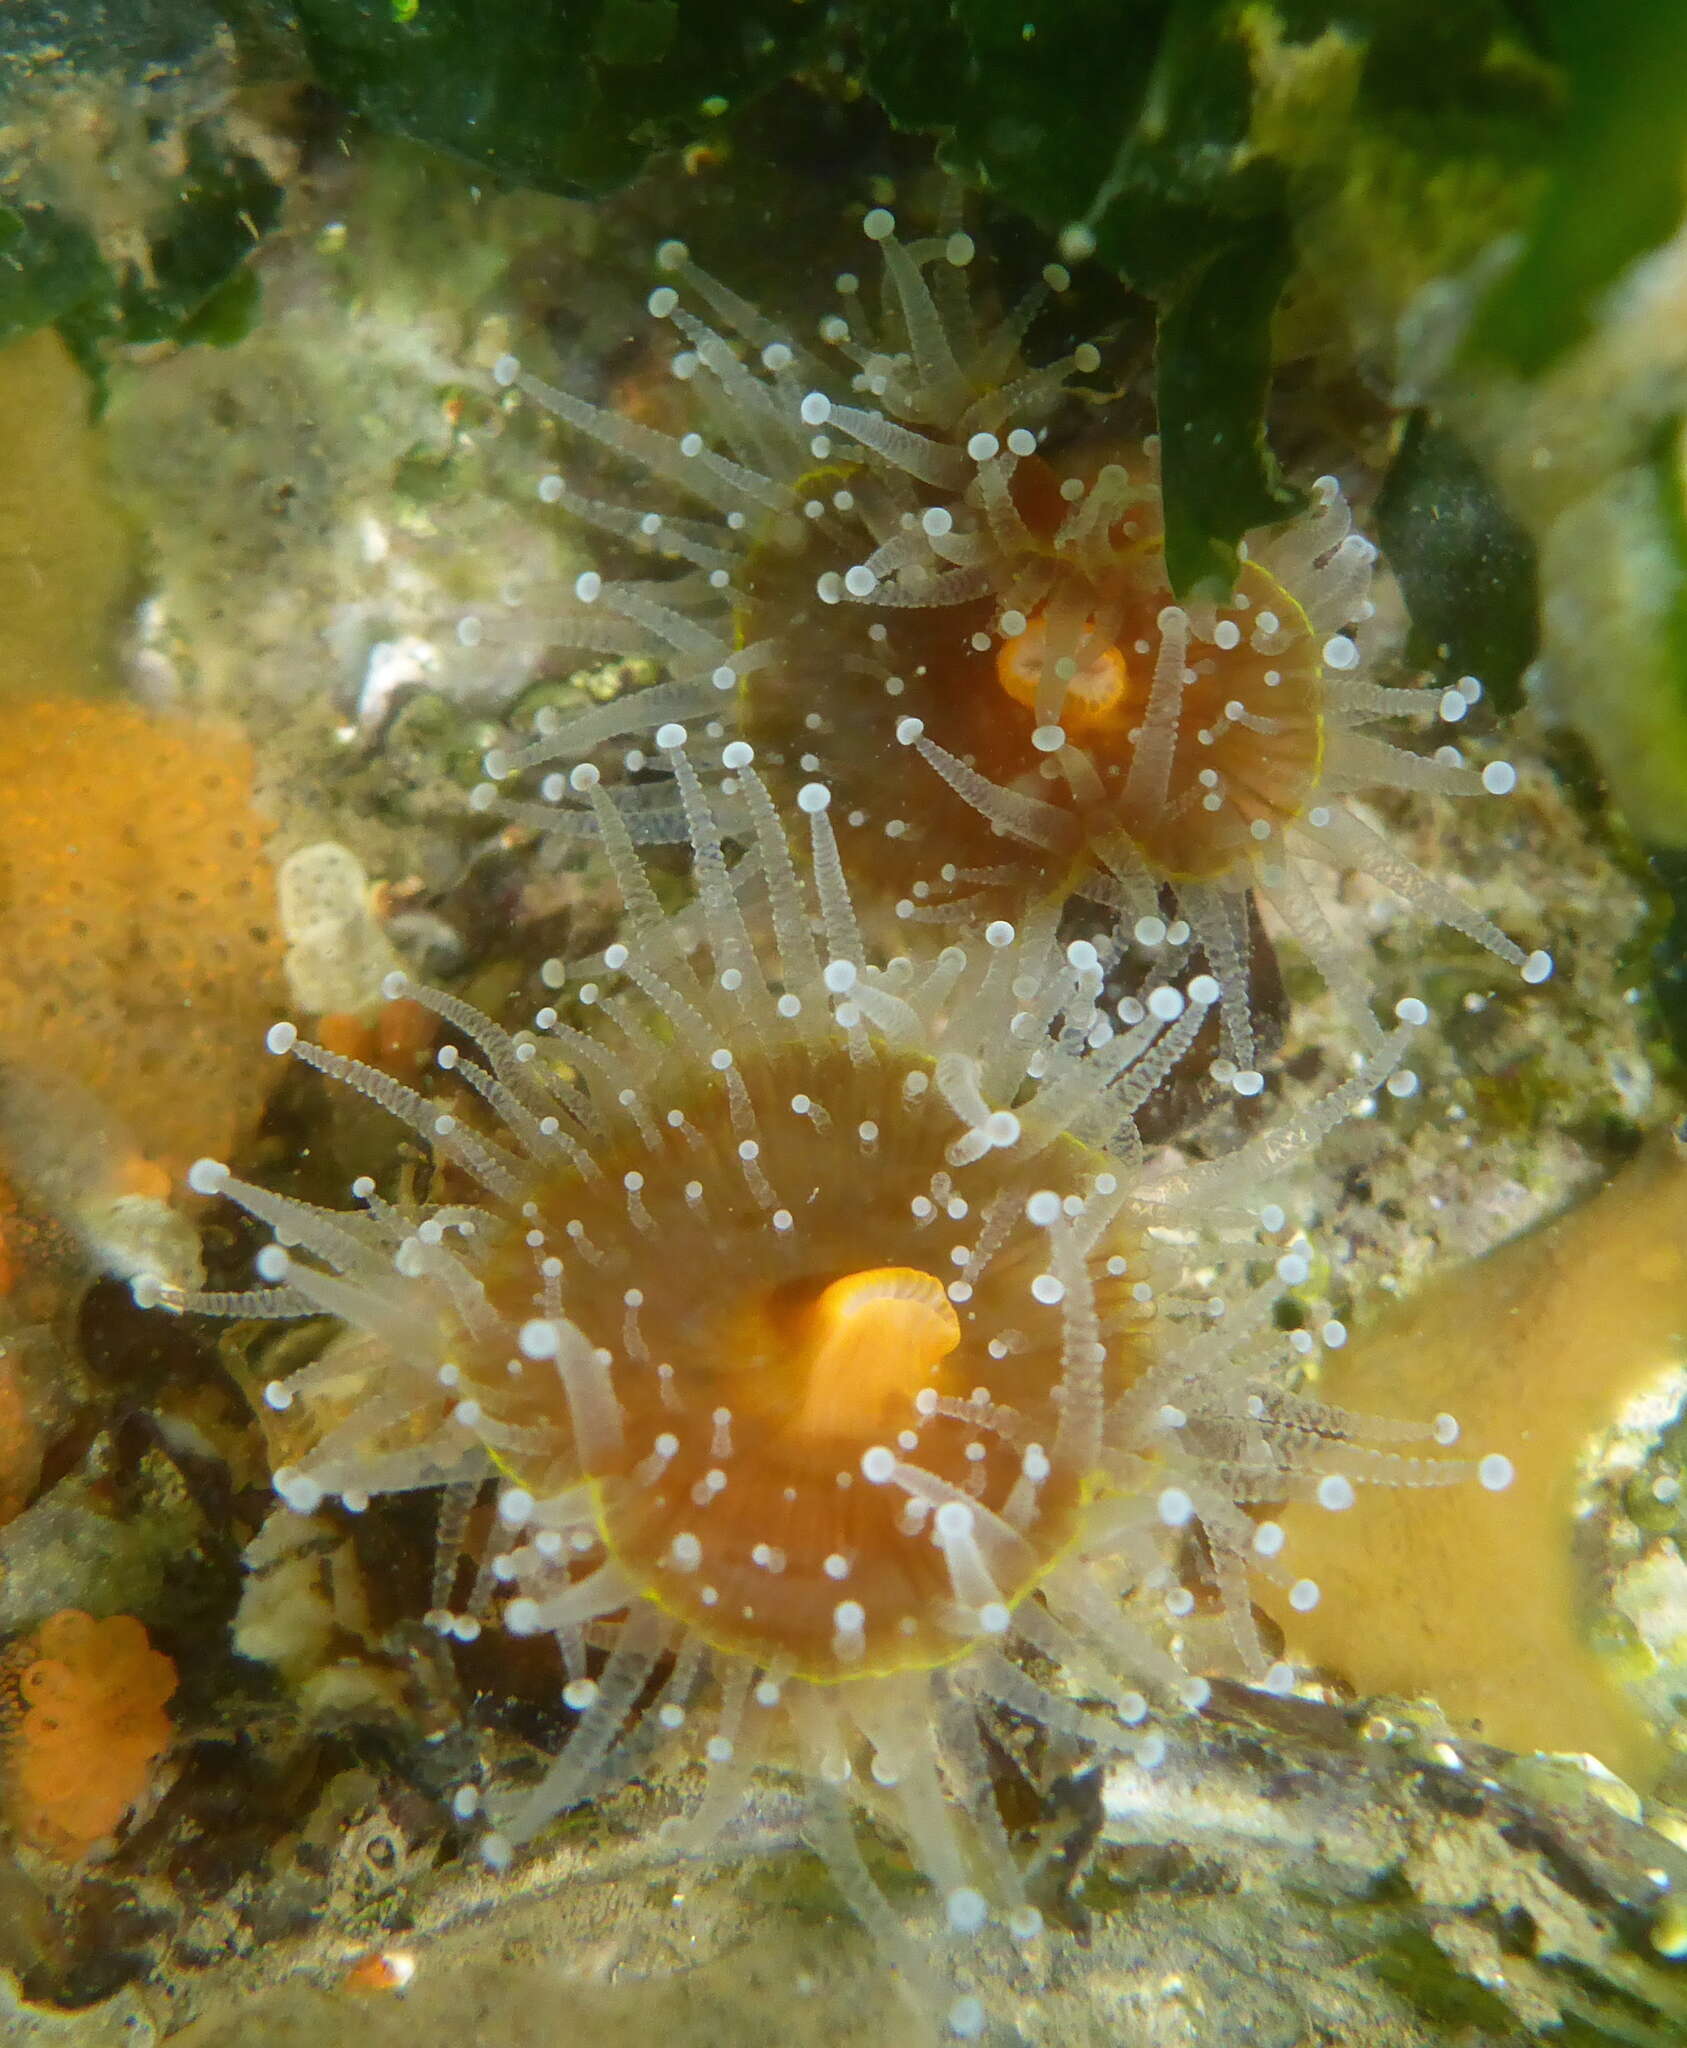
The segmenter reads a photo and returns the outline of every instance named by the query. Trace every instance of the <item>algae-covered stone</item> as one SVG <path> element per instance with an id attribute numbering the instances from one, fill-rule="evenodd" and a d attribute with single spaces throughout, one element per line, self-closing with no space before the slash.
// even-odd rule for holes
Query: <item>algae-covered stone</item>
<path id="1" fill-rule="evenodd" d="M 118 1513 L 107 1476 L 112 1446 L 98 1439 L 81 1468 L 56 1482 L 32 1506 L 0 1530 L 0 1634 L 20 1633 L 65 1608 L 77 1608 L 100 1618 L 129 1613 L 152 1625 L 170 1619 L 184 1598 L 183 1561 L 193 1559 L 207 1540 L 205 1517 L 172 1461 L 159 1451 L 148 1451 Z"/>

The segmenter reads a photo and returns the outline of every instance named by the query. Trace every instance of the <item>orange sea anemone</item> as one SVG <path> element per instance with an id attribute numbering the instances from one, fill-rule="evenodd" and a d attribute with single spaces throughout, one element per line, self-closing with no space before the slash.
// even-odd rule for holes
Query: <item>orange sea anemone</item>
<path id="1" fill-rule="evenodd" d="M 1247 1506 L 1303 1494 L 1346 1509 L 1359 1481 L 1440 1483 L 1465 1468 L 1398 1448 L 1432 1431 L 1357 1419 L 1284 1391 L 1271 1305 L 1306 1269 L 1297 1253 L 1223 1303 L 1190 1286 L 1179 1229 L 1221 1258 L 1226 1227 L 1258 1250 L 1242 1191 L 1350 1109 L 1399 1056 L 1399 1033 L 1346 1088 L 1225 1162 L 1151 1176 L 1131 1116 L 1189 1047 L 1220 992 L 1211 974 L 1144 986 L 1125 1025 L 1106 1011 L 1096 948 L 1056 938 L 1057 906 L 892 958 L 869 958 L 822 784 L 799 791 L 812 887 L 798 880 L 780 815 L 743 741 L 724 747 L 725 792 L 706 791 L 677 723 L 656 733 L 656 753 L 687 819 L 696 910 L 668 919 L 595 767 L 577 767 L 570 790 L 595 822 L 626 901 L 623 934 L 581 978 L 553 968 L 578 1024 L 551 1006 L 513 1035 L 449 994 L 409 988 L 455 1035 L 439 1065 L 487 1114 L 474 1119 L 277 1026 L 271 1045 L 372 1096 L 427 1139 L 475 1195 L 413 1214 L 359 1182 L 360 1210 L 332 1214 L 198 1163 L 195 1190 L 227 1195 L 276 1230 L 249 1293 L 156 1296 L 174 1308 L 240 1315 L 336 1314 L 357 1334 L 267 1393 L 300 1420 L 301 1451 L 274 1482 L 295 1510 L 422 1486 L 493 1487 L 499 1533 L 462 1611 L 435 1615 L 442 1630 L 475 1636 L 496 1611 L 511 1633 L 555 1639 L 574 1730 L 539 1785 L 489 1794 L 488 1858 L 501 1863 L 557 1813 L 625 1781 L 665 1745 L 702 1759 L 708 1775 L 694 1839 L 705 1848 L 762 1761 L 798 1772 L 815 1847 L 924 2008 L 938 1999 L 956 2036 L 977 2036 L 985 2011 L 968 1982 L 991 1927 L 1026 1942 L 1041 1929 L 992 1793 L 985 1731 L 1018 1716 L 1100 1752 L 1156 1761 L 1155 1710 L 1200 1707 L 1211 1667 L 1277 1682 L 1246 1594 L 1249 1572 L 1282 1570 L 1280 1530 Z M 940 1896 L 953 1968 L 933 1966 L 870 1878 L 848 1817 L 851 1798 L 885 1817 Z M 1193 1621 L 1172 1557 L 1179 1542 L 1200 1558 L 1218 1619 Z M 751 820 L 744 862 L 729 871 L 718 822 L 721 801 Z M 1182 1656 L 1121 1592 L 1164 1601 L 1184 1632 Z"/>
<path id="2" fill-rule="evenodd" d="M 1036 367 L 1019 350 L 1035 301 L 995 324 L 980 320 L 966 283 L 975 244 L 959 229 L 904 244 L 887 209 L 872 208 L 863 225 L 884 267 L 881 311 L 853 275 L 813 344 L 787 331 L 694 264 L 681 243 L 663 245 L 650 312 L 680 330 L 673 368 L 694 399 L 693 430 L 670 438 L 500 363 L 497 376 L 648 478 L 649 508 L 603 504 L 548 474 L 539 495 L 662 563 L 650 581 L 586 572 L 540 630 L 571 648 L 660 658 L 668 681 L 570 720 L 547 714 L 531 743 L 492 752 L 480 800 L 558 829 L 571 822 L 566 776 L 539 774 L 537 804 L 515 796 L 530 774 L 667 716 L 748 741 L 784 790 L 819 772 L 833 784 L 851 865 L 914 919 L 962 920 L 1077 891 L 1113 912 L 1116 944 L 1144 949 L 1171 975 L 1196 951 L 1221 985 L 1228 1077 L 1257 1091 L 1249 973 L 1249 891 L 1271 902 L 1373 1046 L 1379 1041 L 1366 972 L 1335 939 L 1319 897 L 1322 872 L 1363 869 L 1537 981 L 1551 971 L 1382 839 L 1347 802 L 1364 788 L 1503 793 L 1516 779 L 1507 763 L 1472 769 L 1451 745 L 1424 756 L 1378 731 L 1408 718 L 1460 720 L 1480 689 L 1386 688 L 1370 587 L 1377 549 L 1355 531 L 1336 480 L 1318 478 L 1305 516 L 1247 536 L 1236 586 L 1221 600 L 1177 601 L 1166 574 L 1156 443 L 1101 444 L 1071 426 L 1101 355 L 1090 343 Z M 680 815 L 671 790 L 647 782 L 618 799 L 640 837 L 675 837 Z"/>

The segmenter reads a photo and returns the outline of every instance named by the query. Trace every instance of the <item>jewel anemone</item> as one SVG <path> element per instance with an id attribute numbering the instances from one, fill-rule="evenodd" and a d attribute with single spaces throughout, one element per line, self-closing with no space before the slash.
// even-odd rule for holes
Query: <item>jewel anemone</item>
<path id="1" fill-rule="evenodd" d="M 1121 445 L 1071 427 L 1095 406 L 1096 346 L 1030 366 L 1020 343 L 1044 297 L 1070 284 L 1060 266 L 1006 319 L 983 320 L 966 285 L 976 246 L 960 229 L 903 243 L 889 210 L 872 208 L 863 224 L 883 267 L 879 311 L 853 274 L 811 343 L 759 311 L 667 242 L 648 310 L 678 332 L 672 367 L 695 413 L 691 430 L 674 437 L 538 380 L 506 356 L 494 374 L 645 479 L 647 505 L 606 504 L 549 473 L 538 494 L 660 565 L 650 578 L 585 572 L 543 630 L 572 649 L 656 658 L 668 680 L 570 720 L 548 712 L 530 742 L 492 752 L 477 799 L 553 829 L 570 822 L 566 776 L 538 774 L 539 804 L 518 795 L 535 772 L 666 716 L 750 740 L 787 797 L 797 778 L 823 772 L 836 791 L 851 863 L 911 919 L 961 920 L 1076 891 L 1111 910 L 1119 940 L 1157 953 L 1170 974 L 1197 948 L 1220 985 L 1228 1068 L 1257 1088 L 1248 960 L 1250 891 L 1268 900 L 1366 1036 L 1380 1043 L 1366 974 L 1333 932 L 1317 884 L 1328 870 L 1362 870 L 1539 982 L 1552 969 L 1419 869 L 1347 801 L 1364 789 L 1503 794 L 1516 780 L 1507 762 L 1474 769 L 1449 745 L 1426 757 L 1377 730 L 1401 719 L 1462 718 L 1481 691 L 1470 678 L 1446 693 L 1379 683 L 1388 656 L 1369 591 L 1378 550 L 1356 531 L 1335 478 L 1317 479 L 1305 515 L 1245 537 L 1236 585 L 1222 602 L 1174 599 L 1166 567 L 1156 440 Z M 681 819 L 671 791 L 645 785 L 621 798 L 635 834 L 671 837 Z"/>
<path id="2" fill-rule="evenodd" d="M 1292 1251 L 1222 1306 L 1184 1270 L 1189 1242 L 1208 1260 L 1225 1217 L 1260 1255 L 1246 1191 L 1351 1109 L 1399 1056 L 1401 1033 L 1348 1086 L 1219 1163 L 1151 1174 L 1131 1116 L 1192 1044 L 1220 991 L 1210 974 L 1146 987 L 1128 1029 L 1109 1025 L 1095 947 L 1057 937 L 1057 908 L 910 954 L 869 961 L 823 784 L 802 787 L 807 882 L 747 742 L 724 747 L 725 789 L 706 788 L 676 723 L 656 743 L 688 825 L 694 906 L 669 917 L 594 766 L 570 778 L 602 837 L 626 904 L 621 937 L 580 977 L 551 968 L 560 997 L 511 1034 L 453 995 L 393 981 L 456 1034 L 438 1055 L 454 1108 L 277 1025 L 270 1043 L 373 1098 L 423 1137 L 468 1198 L 401 1209 L 358 1182 L 359 1209 L 331 1213 L 198 1163 L 190 1180 L 274 1227 L 252 1291 L 153 1298 L 218 1316 L 338 1316 L 348 1335 L 266 1395 L 300 1422 L 301 1453 L 274 1480 L 292 1510 L 422 1487 L 449 1489 L 448 1542 L 461 1540 L 467 1495 L 488 1489 L 496 1529 L 463 1612 L 435 1614 L 442 1630 L 553 1638 L 572 1732 L 539 1784 L 488 1795 L 487 1858 L 500 1865 L 550 1819 L 678 1753 L 706 1772 L 691 1841 L 705 1851 L 762 1764 L 796 1773 L 812 1845 L 919 2005 L 968 2039 L 986 2024 L 973 1979 L 990 1937 L 1029 1943 L 1041 1930 L 992 1782 L 1017 1728 L 1154 1764 L 1153 1712 L 1199 1708 L 1209 1688 L 1196 1663 L 1280 1683 L 1248 1601 L 1249 1572 L 1281 1573 L 1281 1529 L 1249 1508 L 1302 1495 L 1349 1507 L 1356 1482 L 1441 1483 L 1467 1468 L 1398 1448 L 1432 1431 L 1350 1416 L 1285 1390 L 1271 1308 L 1306 1267 Z M 851 1807 L 893 1829 L 940 1898 L 948 1961 L 934 1965 L 869 1874 Z M 729 869 L 716 806 L 750 818 L 750 849 Z M 1190 1622 L 1185 1570 L 1209 1583 L 1216 1620 Z"/>

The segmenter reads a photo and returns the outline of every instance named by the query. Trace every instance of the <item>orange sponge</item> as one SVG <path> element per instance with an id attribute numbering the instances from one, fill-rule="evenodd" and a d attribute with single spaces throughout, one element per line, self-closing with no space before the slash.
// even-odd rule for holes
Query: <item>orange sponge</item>
<path id="1" fill-rule="evenodd" d="M 0 787 L 6 791 L 5 833 L 0 843 L 0 924 L 8 938 L 0 964 L 0 1062 L 27 1072 L 37 1062 L 96 1102 L 141 1154 L 175 1182 L 195 1156 L 225 1154 L 241 1125 L 257 1115 L 269 1077 L 261 1035 L 282 1001 L 272 872 L 264 851 L 266 826 L 253 809 L 251 750 L 236 733 L 124 704 L 58 701 L 23 704 L 0 721 Z"/>
<path id="2" fill-rule="evenodd" d="M 32 1639 L 9 1654 L 12 1699 L 5 1776 L 7 1816 L 19 1837 L 41 1851 L 70 1862 L 115 1832 L 147 1789 L 154 1764 L 173 1739 L 173 1726 L 164 1705 L 176 1690 L 177 1674 L 169 1658 L 152 1648 L 144 1625 L 127 1614 L 101 1621 L 71 1608 L 48 1618 Z"/>

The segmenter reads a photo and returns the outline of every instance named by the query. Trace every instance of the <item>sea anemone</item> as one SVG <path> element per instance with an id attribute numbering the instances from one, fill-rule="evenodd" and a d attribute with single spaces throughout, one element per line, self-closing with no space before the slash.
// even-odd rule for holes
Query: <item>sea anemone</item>
<path id="1" fill-rule="evenodd" d="M 1363 870 L 1538 982 L 1551 968 L 1419 869 L 1347 802 L 1365 788 L 1501 794 L 1515 784 L 1509 763 L 1472 768 L 1449 746 L 1426 758 L 1376 729 L 1407 718 L 1462 718 L 1481 691 L 1469 678 L 1448 693 L 1380 684 L 1387 657 L 1369 591 L 1378 550 L 1355 530 L 1336 480 L 1319 477 L 1304 516 L 1246 537 L 1235 586 L 1223 600 L 1175 600 L 1166 569 L 1156 440 L 1121 445 L 1071 427 L 1098 406 L 1096 346 L 1030 367 L 1020 343 L 1042 299 L 1070 283 L 1060 266 L 1006 319 L 982 321 L 965 282 L 976 248 L 960 228 L 904 244 L 887 209 L 873 207 L 863 225 L 884 266 L 879 316 L 852 274 L 812 345 L 761 313 L 666 242 L 649 311 L 680 330 L 673 369 L 693 398 L 693 429 L 675 438 L 542 382 L 505 357 L 495 374 L 657 486 L 646 508 L 604 503 L 547 474 L 539 495 L 664 565 L 649 581 L 586 572 L 543 630 L 570 648 L 660 659 L 667 681 L 571 720 L 549 713 L 531 742 L 490 753 L 480 800 L 554 828 L 569 823 L 566 777 L 541 774 L 538 805 L 501 787 L 667 715 L 750 740 L 774 776 L 825 775 L 836 790 L 851 862 L 914 919 L 1014 915 L 1026 900 L 1077 891 L 1112 911 L 1118 941 L 1150 950 L 1169 975 L 1197 948 L 1221 987 L 1228 1069 L 1255 1088 L 1248 892 L 1271 903 L 1374 1046 L 1381 1041 L 1365 972 L 1333 934 L 1314 879 L 1325 869 Z M 645 784 L 621 798 L 635 834 L 673 837 L 681 818 L 671 790 Z"/>
<path id="2" fill-rule="evenodd" d="M 1468 1468 L 1399 1448 L 1434 1431 L 1353 1417 L 1285 1390 L 1271 1308 L 1306 1265 L 1292 1249 L 1222 1304 L 1184 1266 L 1190 1242 L 1210 1262 L 1227 1216 L 1260 1249 L 1242 1194 L 1353 1107 L 1399 1057 L 1401 1032 L 1341 1090 L 1217 1164 L 1150 1173 L 1131 1116 L 1195 1039 L 1220 990 L 1210 974 L 1146 986 L 1115 1022 L 1094 946 L 1057 935 L 1058 905 L 921 953 L 870 962 L 822 784 L 804 785 L 809 885 L 745 741 L 722 749 L 727 788 L 712 793 L 673 723 L 655 736 L 691 841 L 694 909 L 668 917 L 595 766 L 572 772 L 626 899 L 623 935 L 580 980 L 548 973 L 573 1000 L 512 1035 L 451 994 L 409 988 L 456 1036 L 438 1062 L 464 1095 L 450 1108 L 277 1025 L 270 1043 L 379 1101 L 420 1134 L 474 1198 L 400 1209 L 360 1180 L 361 1210 L 330 1213 L 198 1163 L 193 1188 L 227 1195 L 276 1231 L 251 1292 L 155 1297 L 217 1315 L 337 1315 L 349 1334 L 267 1394 L 301 1420 L 301 1452 L 274 1479 L 292 1509 L 444 1485 L 450 1566 L 476 1490 L 495 1488 L 497 1533 L 441 1630 L 472 1638 L 499 1607 L 507 1631 L 555 1639 L 573 1731 L 539 1785 L 489 1793 L 488 1860 L 501 1864 L 552 1817 L 640 1773 L 665 1746 L 707 1767 L 692 1841 L 705 1849 L 762 1762 L 796 1771 L 813 1845 L 920 2005 L 968 2039 L 985 2025 L 970 1976 L 986 1929 L 1030 1941 L 1041 1926 L 996 1803 L 989 1735 L 1030 1727 L 1151 1765 L 1161 1749 L 1150 1712 L 1200 1707 L 1211 1667 L 1281 1683 L 1249 1607 L 1249 1571 L 1281 1572 L 1281 1529 L 1249 1511 L 1297 1495 L 1346 1509 L 1359 1481 L 1442 1483 Z M 851 1799 L 894 1828 L 940 1897 L 955 1968 L 931 1967 L 870 1875 L 850 1817 Z M 729 870 L 717 818 L 721 801 L 749 818 L 749 848 Z M 1186 1572 L 1210 1587 L 1213 1619 L 1192 1619 Z M 1158 1600 L 1182 1632 L 1182 1651 L 1141 1609 Z"/>

